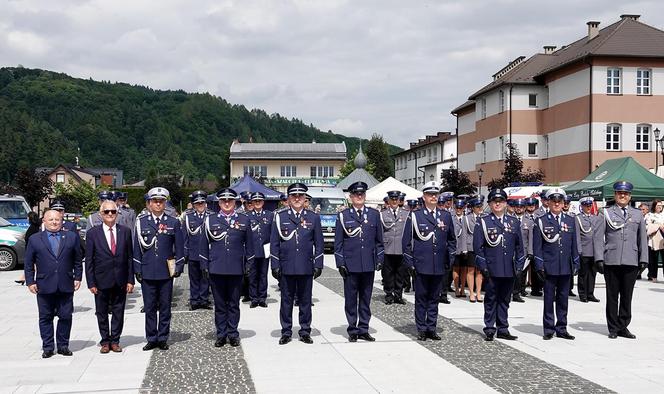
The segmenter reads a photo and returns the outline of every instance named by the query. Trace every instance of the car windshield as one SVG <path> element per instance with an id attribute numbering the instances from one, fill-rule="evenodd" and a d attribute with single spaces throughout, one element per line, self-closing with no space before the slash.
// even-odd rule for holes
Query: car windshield
<path id="1" fill-rule="evenodd" d="M 345 206 L 345 201 L 342 199 L 317 198 L 312 198 L 310 205 L 311 209 L 316 210 L 320 205 L 320 214 L 336 214 L 339 207 Z"/>
<path id="2" fill-rule="evenodd" d="M 5 227 L 12 226 L 12 224 L 6 220 L 1 217 L 0 218 L 0 227 Z"/>
<path id="3" fill-rule="evenodd" d="M 0 217 L 7 219 L 23 219 L 27 218 L 29 208 L 25 202 L 18 200 L 5 200 L 0 202 Z"/>

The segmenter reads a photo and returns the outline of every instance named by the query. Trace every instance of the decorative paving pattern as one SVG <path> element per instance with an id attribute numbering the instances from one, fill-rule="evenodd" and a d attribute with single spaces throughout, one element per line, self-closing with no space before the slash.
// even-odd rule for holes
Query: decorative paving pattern
<path id="1" fill-rule="evenodd" d="M 397 331 L 410 336 L 418 343 L 458 368 L 478 379 L 495 390 L 505 393 L 609 393 L 613 391 L 507 345 L 498 340 L 487 342 L 483 340 L 484 335 L 442 316 L 438 320 L 439 332 L 442 327 L 441 341 L 431 341 L 421 342 L 415 340 L 416 330 L 414 322 L 414 305 L 409 302 L 405 305 L 386 305 L 383 301 L 383 294 L 378 288 L 374 288 L 371 308 L 373 316 L 391 326 Z M 343 283 L 341 277 L 329 274 L 319 277 L 316 281 L 343 297 Z"/>
<path id="2" fill-rule="evenodd" d="M 187 275 L 183 274 L 174 284 L 173 311 L 171 324 L 170 347 L 169 351 L 154 350 L 143 381 L 141 393 L 256 393 L 242 350 L 242 346 L 235 348 L 226 345 L 220 349 L 213 346 L 216 338 L 213 310 L 198 310 L 190 312 L 188 308 L 189 280 Z"/>

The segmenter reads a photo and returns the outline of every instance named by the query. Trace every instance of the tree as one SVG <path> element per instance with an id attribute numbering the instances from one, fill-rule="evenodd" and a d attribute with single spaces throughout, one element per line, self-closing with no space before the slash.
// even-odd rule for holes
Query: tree
<path id="1" fill-rule="evenodd" d="M 33 169 L 23 167 L 18 169 L 14 179 L 17 188 L 28 203 L 32 207 L 36 206 L 52 192 L 53 184 L 52 180 L 49 177 L 47 172 L 43 171 L 36 171 Z"/>
<path id="2" fill-rule="evenodd" d="M 67 212 L 78 212 L 82 213 L 86 216 L 98 210 L 99 206 L 98 197 L 98 193 L 105 188 L 101 187 L 93 187 L 90 183 L 86 182 L 77 183 L 70 180 L 68 184 L 59 183 L 55 185 L 54 190 L 55 199 L 62 201 L 65 207 Z"/>
<path id="3" fill-rule="evenodd" d="M 382 135 L 374 133 L 368 143 L 366 149 L 367 162 L 373 165 L 373 172 L 368 167 L 367 169 L 378 181 L 382 181 L 389 177 L 394 175 L 394 168 L 392 160 L 390 156 L 388 146 L 383 139 Z"/>
<path id="4" fill-rule="evenodd" d="M 166 188 L 169 192 L 171 202 L 173 206 L 178 207 L 183 200 L 184 196 L 182 190 L 180 182 L 180 178 L 176 175 L 165 175 L 157 178 L 151 179 L 147 179 L 145 183 L 145 190 L 148 191 L 154 187 L 161 187 Z"/>
<path id="5" fill-rule="evenodd" d="M 501 178 L 493 179 L 486 184 L 489 189 L 498 188 L 506 188 L 510 183 L 517 182 L 543 182 L 545 178 L 545 173 L 541 170 L 535 170 L 528 168 L 524 171 L 523 169 L 524 165 L 520 154 L 515 144 L 508 144 L 506 153 L 507 155 L 504 161 L 504 168 L 501 173 Z"/>
<path id="6" fill-rule="evenodd" d="M 471 182 L 469 176 L 465 173 L 455 168 L 443 169 L 441 173 L 442 185 L 442 191 L 451 191 L 455 193 L 455 195 L 466 194 L 471 195 L 477 193 L 477 185 Z"/>

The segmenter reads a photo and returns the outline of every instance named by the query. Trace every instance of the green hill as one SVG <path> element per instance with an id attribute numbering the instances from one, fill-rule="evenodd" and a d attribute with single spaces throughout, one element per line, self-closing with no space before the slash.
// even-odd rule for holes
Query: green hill
<path id="1" fill-rule="evenodd" d="M 357 149 L 361 139 L 321 131 L 312 125 L 307 125 L 298 119 L 289 119 L 257 109 L 249 110 L 243 106 L 231 104 L 221 98 L 208 94 L 194 94 L 181 91 L 160 91 L 141 86 L 73 78 L 65 74 L 19 67 L 15 68 L 0 68 L 0 181 L 9 181 L 19 167 L 51 166 L 60 163 L 73 163 L 76 156 L 80 157 L 80 165 L 86 167 L 115 167 L 125 170 L 125 181 L 132 182 L 154 174 L 177 173 L 191 180 L 218 178 L 228 173 L 228 149 L 234 137 L 246 143 L 251 137 L 254 142 L 346 142 L 349 155 Z M 398 147 L 390 146 L 391 154 L 400 151 Z"/>

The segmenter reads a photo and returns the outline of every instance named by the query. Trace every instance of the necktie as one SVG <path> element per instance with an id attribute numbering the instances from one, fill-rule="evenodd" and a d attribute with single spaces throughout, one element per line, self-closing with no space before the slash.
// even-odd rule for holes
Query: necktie
<path id="1" fill-rule="evenodd" d="M 299 220 L 300 218 L 300 213 L 296 212 L 295 214 L 296 220 Z"/>
<path id="2" fill-rule="evenodd" d="M 110 248 L 113 255 L 117 254 L 116 253 L 116 242 L 113 230 L 113 228 L 109 228 L 110 238 Z"/>
<path id="3" fill-rule="evenodd" d="M 59 235 L 59 233 L 50 233 L 49 240 L 49 241 L 53 254 L 57 255 L 58 253 L 60 240 Z"/>
<path id="4" fill-rule="evenodd" d="M 392 210 L 394 218 L 396 219 L 396 210 L 394 209 Z"/>
<path id="5" fill-rule="evenodd" d="M 555 218 L 557 223 L 560 225 L 560 219 L 559 215 L 556 215 Z"/>
<path id="6" fill-rule="evenodd" d="M 160 222 L 160 218 L 158 217 L 156 217 L 155 220 L 156 225 L 159 226 Z"/>
<path id="7" fill-rule="evenodd" d="M 361 218 L 362 214 L 362 210 L 360 208 L 359 210 L 358 208 L 357 213 L 358 218 Z"/>
<path id="8" fill-rule="evenodd" d="M 622 209 L 623 213 L 623 217 L 626 218 L 627 214 L 627 210 L 626 207 L 623 207 Z"/>

